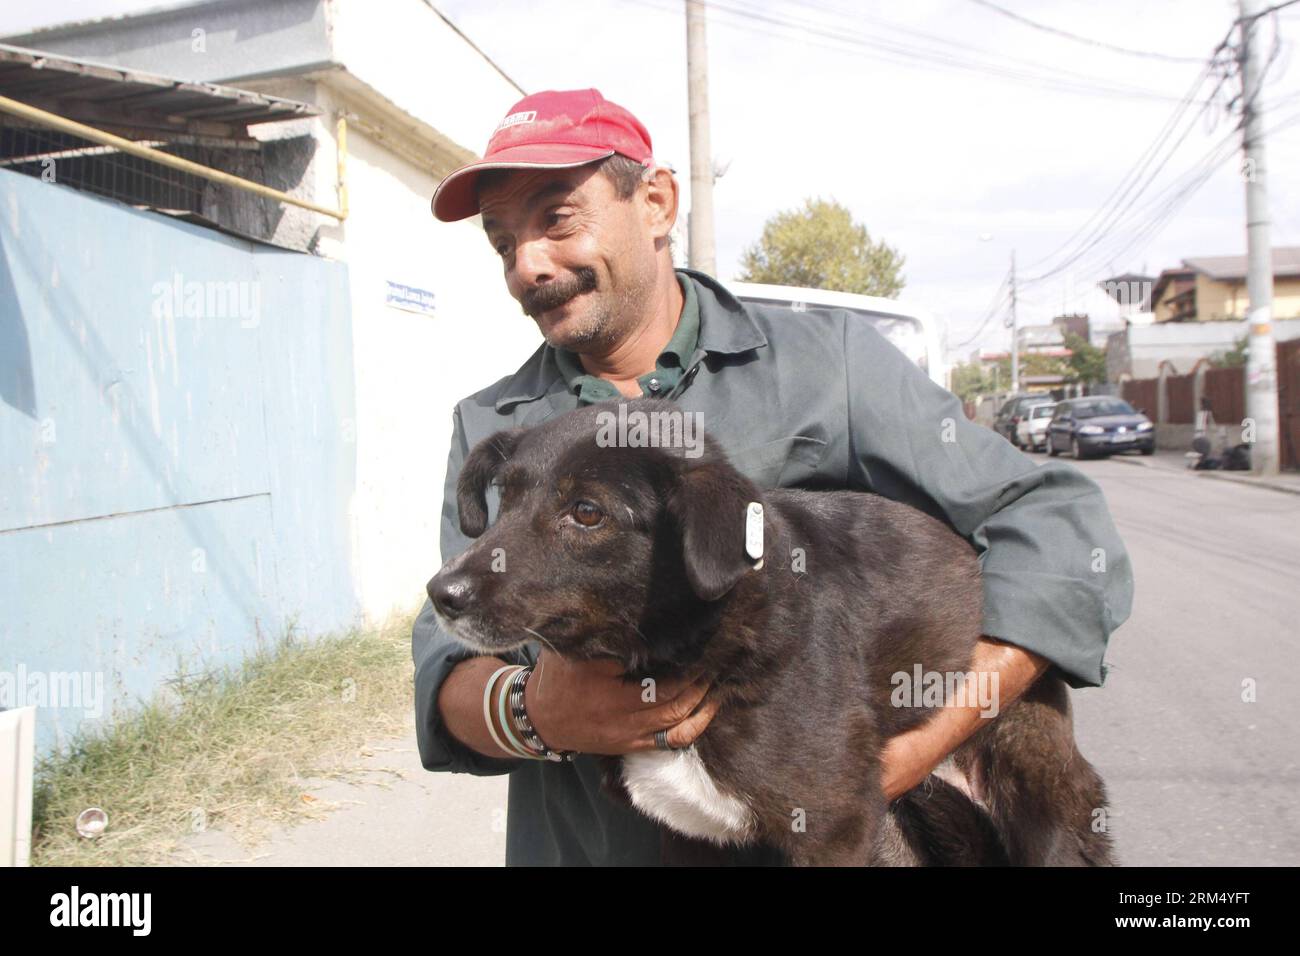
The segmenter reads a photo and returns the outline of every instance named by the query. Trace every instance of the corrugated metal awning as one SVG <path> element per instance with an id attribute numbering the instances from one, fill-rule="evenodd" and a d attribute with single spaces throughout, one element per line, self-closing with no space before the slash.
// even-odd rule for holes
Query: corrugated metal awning
<path id="1" fill-rule="evenodd" d="M 181 138 L 193 141 L 214 140 L 249 140 L 248 125 L 319 115 L 320 109 L 303 103 L 211 83 L 185 81 L 127 68 L 0 44 L 0 94 L 130 138 Z"/>

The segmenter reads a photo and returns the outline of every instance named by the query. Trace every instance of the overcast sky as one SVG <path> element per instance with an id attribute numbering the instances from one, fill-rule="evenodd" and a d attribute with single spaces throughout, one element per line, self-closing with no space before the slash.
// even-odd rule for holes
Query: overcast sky
<path id="1" fill-rule="evenodd" d="M 1236 15 L 1236 2 L 1209 0 L 997 0 L 998 5 L 1093 44 L 1033 28 L 971 0 L 716 0 L 709 13 L 711 131 L 716 161 L 729 164 L 715 191 L 718 273 L 724 281 L 738 272 L 740 254 L 769 216 L 813 196 L 832 197 L 906 256 L 904 297 L 946 317 L 950 346 L 972 337 L 995 299 L 1014 248 L 1022 280 L 1055 270 L 1070 256 L 1060 248 L 1101 209 L 1117 212 L 1083 237 L 1092 247 L 1058 275 L 1019 288 L 1021 323 L 1045 322 L 1062 311 L 1104 312 L 1109 301 L 1094 292 L 1097 280 L 1125 271 L 1157 273 L 1187 257 L 1245 252 L 1244 192 L 1238 151 L 1222 146 L 1224 161 L 1195 193 L 1180 188 L 1217 144 L 1232 143 L 1235 120 L 1223 107 L 1237 86 L 1229 79 L 1215 105 L 1201 107 L 1216 83 L 1212 76 L 1142 174 L 1126 203 L 1106 204 L 1171 118 Z M 682 0 L 438 0 L 437 6 L 527 92 L 593 86 L 643 119 L 653 138 L 657 158 L 674 166 L 690 197 L 684 13 Z M 1271 127 L 1269 160 L 1274 245 L 1300 245 L 1300 79 L 1292 61 L 1300 26 L 1300 4 L 1277 15 L 1280 39 L 1263 102 Z M 49 0 L 0 9 L 0 34 L 157 6 L 128 0 Z M 967 347 L 1006 348 L 1010 334 L 995 320 Z M 480 151 L 499 116 L 485 116 L 483 142 L 465 144 Z"/>

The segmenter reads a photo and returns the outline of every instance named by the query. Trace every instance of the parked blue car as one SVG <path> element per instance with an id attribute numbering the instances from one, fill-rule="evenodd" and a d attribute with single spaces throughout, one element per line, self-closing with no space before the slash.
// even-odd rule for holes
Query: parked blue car
<path id="1" fill-rule="evenodd" d="M 1058 403 L 1048 428 L 1047 447 L 1049 455 L 1054 456 L 1068 450 L 1076 459 L 1137 449 L 1143 455 L 1153 454 L 1155 447 L 1154 426 L 1147 416 L 1121 399 L 1105 396 L 1093 396 L 1065 400 Z"/>

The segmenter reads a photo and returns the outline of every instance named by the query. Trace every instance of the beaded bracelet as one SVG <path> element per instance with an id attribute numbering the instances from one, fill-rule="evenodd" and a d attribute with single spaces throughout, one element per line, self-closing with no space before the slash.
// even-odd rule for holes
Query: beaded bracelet
<path id="1" fill-rule="evenodd" d="M 553 751 L 541 740 L 527 714 L 525 706 L 525 689 L 535 667 L 529 666 L 512 675 L 507 683 L 506 692 L 509 697 L 511 712 L 515 729 L 519 731 L 527 747 L 545 759 L 557 762 L 572 762 L 577 753 L 572 751 Z"/>

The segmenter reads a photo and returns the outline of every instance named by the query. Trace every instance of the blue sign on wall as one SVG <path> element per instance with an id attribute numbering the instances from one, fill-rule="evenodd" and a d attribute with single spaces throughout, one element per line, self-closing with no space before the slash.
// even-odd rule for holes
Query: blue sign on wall
<path id="1" fill-rule="evenodd" d="M 429 315 L 434 314 L 434 292 L 401 284 L 387 280 L 386 304 L 395 308 L 420 314 Z"/>

